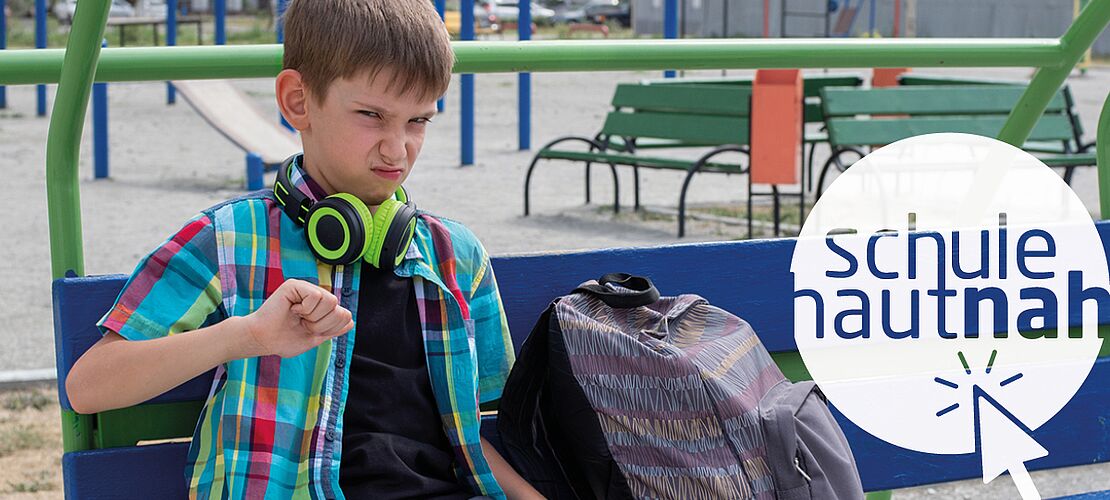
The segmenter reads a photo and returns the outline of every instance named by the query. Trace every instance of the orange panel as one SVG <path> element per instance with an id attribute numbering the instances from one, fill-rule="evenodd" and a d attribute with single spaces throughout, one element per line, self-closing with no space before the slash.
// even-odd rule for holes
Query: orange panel
<path id="1" fill-rule="evenodd" d="M 751 130 L 751 174 L 753 184 L 798 184 L 803 127 L 803 82 L 800 70 L 792 69 L 758 70 L 753 84 Z"/>
<path id="2" fill-rule="evenodd" d="M 874 88 L 881 87 L 890 87 L 898 85 L 898 77 L 902 74 L 908 72 L 910 68 L 874 68 L 873 73 L 871 86 Z"/>

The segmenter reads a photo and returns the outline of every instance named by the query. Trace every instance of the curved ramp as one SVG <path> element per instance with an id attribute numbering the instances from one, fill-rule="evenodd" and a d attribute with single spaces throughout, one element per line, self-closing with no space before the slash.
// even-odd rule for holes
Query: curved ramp
<path id="1" fill-rule="evenodd" d="M 248 189 L 261 189 L 261 173 L 250 165 L 252 153 L 260 157 L 262 166 L 277 165 L 290 156 L 302 150 L 299 137 L 280 125 L 276 116 L 265 116 L 252 104 L 247 96 L 227 80 L 184 80 L 172 82 L 178 93 L 214 128 L 229 140 L 248 154 Z"/>

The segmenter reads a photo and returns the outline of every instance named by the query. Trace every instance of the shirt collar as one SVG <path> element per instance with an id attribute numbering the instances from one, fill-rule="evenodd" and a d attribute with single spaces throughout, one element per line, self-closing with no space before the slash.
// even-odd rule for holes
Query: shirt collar
<path id="1" fill-rule="evenodd" d="M 303 153 L 297 155 L 291 164 L 289 175 L 289 180 L 293 187 L 315 202 L 329 196 L 326 192 L 315 180 L 311 178 L 303 167 Z"/>

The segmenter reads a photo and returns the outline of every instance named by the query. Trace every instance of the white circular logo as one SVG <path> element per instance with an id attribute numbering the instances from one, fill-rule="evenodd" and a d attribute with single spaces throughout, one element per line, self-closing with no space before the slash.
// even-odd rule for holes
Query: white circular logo
<path id="1" fill-rule="evenodd" d="M 832 403 L 857 425 L 889 443 L 920 452 L 943 454 L 974 453 L 982 430 L 985 476 L 992 475 L 987 464 L 987 439 L 998 425 L 988 426 L 983 400 L 992 416 L 999 412 L 1021 429 L 1034 430 L 1058 412 L 1082 385 L 1103 343 L 1097 336 L 1097 301 L 1110 301 L 1105 254 L 1090 215 L 1061 177 L 1025 151 L 992 139 L 967 134 L 933 134 L 911 138 L 880 148 L 849 168 L 824 194 L 803 226 L 790 267 L 795 279 L 795 339 L 806 366 Z"/>

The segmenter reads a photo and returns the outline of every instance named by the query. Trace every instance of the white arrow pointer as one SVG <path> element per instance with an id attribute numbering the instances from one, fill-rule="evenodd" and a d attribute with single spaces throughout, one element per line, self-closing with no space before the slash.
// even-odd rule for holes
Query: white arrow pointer
<path id="1" fill-rule="evenodd" d="M 1019 420 L 1006 410 L 978 386 L 973 386 L 973 394 L 979 443 L 981 452 L 984 483 L 988 483 L 1008 470 L 1015 483 L 1023 500 L 1041 500 L 1040 496 L 1024 465 L 1025 462 L 1048 455 L 1048 451 L 1032 438 Z"/>

